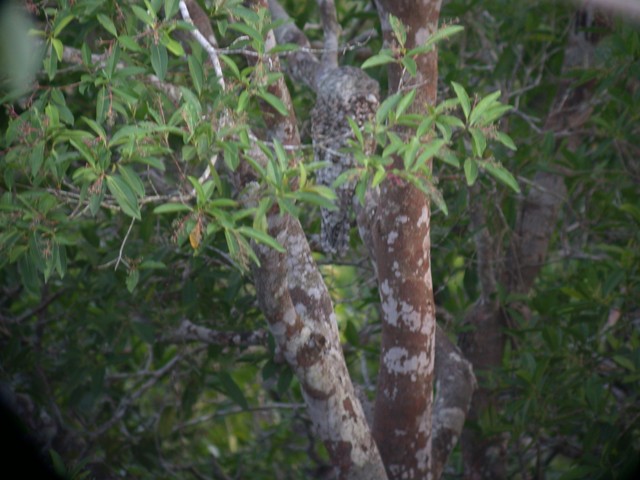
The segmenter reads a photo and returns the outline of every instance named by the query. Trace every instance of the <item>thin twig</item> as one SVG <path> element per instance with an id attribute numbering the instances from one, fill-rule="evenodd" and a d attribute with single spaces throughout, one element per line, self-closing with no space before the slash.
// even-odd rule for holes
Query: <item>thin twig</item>
<path id="1" fill-rule="evenodd" d="M 130 225 L 124 238 L 120 248 L 117 260 L 115 265 L 114 270 L 117 270 L 118 267 L 121 260 L 122 260 L 122 256 L 125 245 L 132 228 L 135 221 L 135 217 L 134 219 L 133 217 Z"/>

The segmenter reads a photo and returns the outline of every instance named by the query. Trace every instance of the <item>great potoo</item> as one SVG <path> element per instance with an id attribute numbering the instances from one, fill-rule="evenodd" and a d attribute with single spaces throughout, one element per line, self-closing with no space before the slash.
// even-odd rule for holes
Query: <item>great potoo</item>
<path id="1" fill-rule="evenodd" d="M 361 129 L 366 122 L 374 117 L 379 103 L 379 84 L 360 69 L 353 67 L 338 67 L 322 72 L 316 79 L 317 100 L 312 112 L 312 135 L 315 160 L 328 162 L 331 164 L 317 172 L 316 182 L 330 187 L 342 172 L 355 166 L 355 159 L 351 153 L 341 151 L 353 136 L 352 130 L 347 119 L 352 118 Z M 351 222 L 350 216 L 356 180 L 351 180 L 336 188 L 338 210 L 333 211 L 321 209 L 321 245 L 324 252 L 342 255 L 346 253 Z M 375 148 L 375 141 L 371 138 L 365 145 L 365 154 L 370 155 Z"/>

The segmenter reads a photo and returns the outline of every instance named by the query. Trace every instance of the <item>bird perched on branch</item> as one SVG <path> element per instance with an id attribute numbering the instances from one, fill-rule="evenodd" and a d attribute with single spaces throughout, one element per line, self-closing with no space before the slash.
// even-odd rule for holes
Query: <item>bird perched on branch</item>
<path id="1" fill-rule="evenodd" d="M 348 145 L 348 140 L 353 138 L 353 132 L 347 118 L 350 118 L 361 128 L 374 117 L 379 104 L 379 84 L 358 67 L 337 67 L 321 71 L 316 78 L 316 103 L 311 113 L 313 146 L 315 160 L 331 163 L 326 167 L 317 171 L 316 180 L 318 184 L 331 186 L 341 173 L 357 165 L 353 154 L 341 150 Z M 336 188 L 338 210 L 321 209 L 321 245 L 323 250 L 328 253 L 343 255 L 347 252 L 351 219 L 350 215 L 356 181 L 350 180 Z M 365 154 L 371 155 L 375 148 L 375 141 L 371 139 L 365 143 Z"/>

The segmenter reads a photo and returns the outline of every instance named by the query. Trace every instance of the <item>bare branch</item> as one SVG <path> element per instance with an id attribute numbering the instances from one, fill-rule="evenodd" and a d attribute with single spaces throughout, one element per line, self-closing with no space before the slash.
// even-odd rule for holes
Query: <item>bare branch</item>
<path id="1" fill-rule="evenodd" d="M 165 341 L 176 342 L 180 342 L 195 341 L 213 345 L 238 347 L 257 346 L 255 345 L 266 346 L 268 342 L 269 334 L 266 330 L 261 329 L 247 332 L 234 332 L 214 330 L 201 326 L 197 325 L 186 319 L 184 319 L 181 324 L 176 330 L 166 337 Z"/>
<path id="2" fill-rule="evenodd" d="M 101 436 L 122 419 L 133 404 L 137 400 L 147 391 L 154 386 L 157 382 L 174 368 L 182 360 L 183 356 L 179 354 L 176 355 L 162 367 L 152 373 L 149 379 L 142 384 L 139 388 L 132 393 L 121 400 L 112 417 L 95 430 L 90 433 L 90 437 L 95 438 Z"/>

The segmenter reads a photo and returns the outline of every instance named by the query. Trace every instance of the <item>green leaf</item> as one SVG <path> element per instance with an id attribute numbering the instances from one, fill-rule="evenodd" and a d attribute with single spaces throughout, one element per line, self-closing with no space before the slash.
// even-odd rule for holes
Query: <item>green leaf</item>
<path id="1" fill-rule="evenodd" d="M 246 24 L 242 23 L 234 23 L 229 25 L 229 28 L 233 29 L 250 37 L 254 42 L 254 48 L 260 52 L 263 51 L 264 42 L 261 34 L 257 30 L 250 26 Z"/>
<path id="2" fill-rule="evenodd" d="M 293 373 L 291 369 L 286 366 L 282 371 L 278 379 L 277 386 L 277 391 L 279 395 L 284 395 L 289 389 L 293 379 Z"/>
<path id="3" fill-rule="evenodd" d="M 118 38 L 117 30 L 112 20 L 103 14 L 97 14 L 97 19 L 102 26 L 107 32 L 111 33 L 114 37 Z"/>
<path id="4" fill-rule="evenodd" d="M 475 125 L 482 117 L 487 110 L 496 103 L 497 99 L 500 95 L 500 91 L 495 91 L 480 100 L 474 108 L 470 115 L 469 120 L 469 125 Z"/>
<path id="5" fill-rule="evenodd" d="M 58 37 L 64 28 L 74 19 L 74 15 L 67 11 L 60 10 L 58 14 L 54 23 L 53 33 L 53 37 Z"/>
<path id="6" fill-rule="evenodd" d="M 205 202 L 206 202 L 207 198 L 204 190 L 198 179 L 192 176 L 188 176 L 188 179 L 194 188 L 194 189 L 196 193 L 196 197 L 199 205 Z"/>
<path id="7" fill-rule="evenodd" d="M 270 105 L 281 115 L 286 117 L 288 115 L 288 111 L 286 107 L 280 98 L 260 88 L 256 94 Z"/>
<path id="8" fill-rule="evenodd" d="M 178 12 L 179 8 L 179 1 L 177 0 L 164 0 L 164 7 L 165 17 L 167 20 L 170 19 Z"/>
<path id="9" fill-rule="evenodd" d="M 481 158 L 483 155 L 486 148 L 487 142 L 486 138 L 484 134 L 481 130 L 474 128 L 470 128 L 469 131 L 471 133 L 473 141 L 473 150 L 475 156 Z"/>
<path id="10" fill-rule="evenodd" d="M 115 44 L 112 50 L 112 52 L 107 61 L 105 72 L 106 72 L 108 78 L 111 79 L 117 67 L 119 59 L 119 54 L 120 50 L 119 48 L 119 44 Z"/>
<path id="11" fill-rule="evenodd" d="M 395 93 L 397 94 L 392 95 L 385 99 L 379 107 L 376 113 L 376 122 L 380 124 L 384 123 L 387 119 L 389 113 L 398 103 L 401 100 L 402 96 L 400 93 Z"/>
<path id="12" fill-rule="evenodd" d="M 489 125 L 497 120 L 501 117 L 506 113 L 513 109 L 513 107 L 509 105 L 505 105 L 498 102 L 490 106 L 484 113 L 481 118 L 478 119 L 477 124 L 481 126 Z"/>
<path id="13" fill-rule="evenodd" d="M 386 170 L 382 167 L 381 166 L 377 168 L 372 180 L 371 185 L 372 188 L 375 188 L 386 178 L 387 174 Z"/>
<path id="14" fill-rule="evenodd" d="M 118 37 L 118 42 L 126 49 L 135 52 L 142 52 L 143 50 L 134 38 L 130 36 L 126 35 L 122 35 Z"/>
<path id="15" fill-rule="evenodd" d="M 434 140 L 425 145 L 416 162 L 414 166 L 414 170 L 419 170 L 430 159 L 439 154 L 438 153 L 446 143 L 446 141 L 441 139 L 437 139 L 439 140 Z"/>
<path id="16" fill-rule="evenodd" d="M 144 185 L 138 175 L 131 167 L 119 164 L 118 169 L 124 180 L 129 185 L 136 195 L 136 196 L 140 198 L 144 197 L 145 193 Z"/>
<path id="17" fill-rule="evenodd" d="M 107 136 L 105 131 L 102 125 L 91 119 L 86 117 L 82 117 L 82 120 L 99 136 L 102 141 L 106 144 L 107 140 Z"/>
<path id="18" fill-rule="evenodd" d="M 626 369 L 632 372 L 636 372 L 636 367 L 634 363 L 631 358 L 625 356 L 619 355 L 613 355 L 613 359 L 617 364 Z"/>
<path id="19" fill-rule="evenodd" d="M 151 27 L 154 25 L 155 21 L 153 17 L 144 9 L 137 5 L 131 5 L 134 15 L 139 18 L 142 22 Z"/>
<path id="20" fill-rule="evenodd" d="M 202 64 L 198 57 L 189 54 L 188 59 L 188 63 L 189 69 L 194 86 L 199 95 L 201 94 L 204 81 L 204 76 Z"/>
<path id="21" fill-rule="evenodd" d="M 238 232 L 254 240 L 259 243 L 266 245 L 272 248 L 281 253 L 283 253 L 286 251 L 274 238 L 270 236 L 266 233 L 255 229 L 251 227 L 243 226 L 238 228 Z"/>
<path id="22" fill-rule="evenodd" d="M 60 278 L 64 278 L 67 268 L 67 262 L 66 247 L 57 243 L 54 243 L 54 266 Z"/>
<path id="23" fill-rule="evenodd" d="M 406 38 L 407 36 L 405 27 L 401 20 L 400 20 L 395 16 L 389 13 L 388 20 L 394 34 L 399 44 L 402 48 L 406 43 Z"/>
<path id="24" fill-rule="evenodd" d="M 183 204 L 179 203 L 168 203 L 166 204 L 160 205 L 155 208 L 153 212 L 157 214 L 171 213 L 180 212 L 190 212 L 194 209 L 188 205 Z"/>
<path id="25" fill-rule="evenodd" d="M 151 63 L 157 77 L 163 82 L 167 72 L 168 62 L 168 56 L 167 51 L 165 46 L 161 44 L 152 44 L 150 49 L 151 53 Z"/>
<path id="26" fill-rule="evenodd" d="M 140 275 L 139 271 L 136 267 L 136 269 L 131 269 L 128 274 L 126 281 L 126 286 L 128 291 L 131 293 L 134 291 L 139 281 Z"/>
<path id="27" fill-rule="evenodd" d="M 218 377 L 220 381 L 222 388 L 224 392 L 231 400 L 242 408 L 246 410 L 248 407 L 247 401 L 242 391 L 238 385 L 231 376 L 231 375 L 223 371 L 218 373 Z"/>
<path id="28" fill-rule="evenodd" d="M 103 122 L 106 116 L 106 112 L 107 112 L 109 108 L 109 98 L 106 92 L 106 88 L 102 87 L 98 92 L 96 100 L 96 120 L 99 122 Z"/>
<path id="29" fill-rule="evenodd" d="M 520 188 L 516 180 L 511 173 L 502 166 L 498 164 L 493 164 L 488 162 L 483 164 L 483 168 L 487 170 L 492 176 L 501 182 L 509 187 L 517 193 L 520 193 Z"/>
<path id="30" fill-rule="evenodd" d="M 92 167 L 96 168 L 95 159 L 92 152 L 86 144 L 83 141 L 72 138 L 68 140 L 82 155 Z"/>
<path id="31" fill-rule="evenodd" d="M 59 39 L 55 38 L 54 37 L 51 41 L 52 46 L 56 53 L 58 61 L 62 61 L 63 55 L 64 47 L 62 43 Z"/>
<path id="32" fill-rule="evenodd" d="M 396 61 L 394 57 L 386 53 L 380 53 L 369 58 L 361 65 L 362 69 L 370 68 L 386 64 L 395 62 Z"/>
<path id="33" fill-rule="evenodd" d="M 412 89 L 412 90 L 402 97 L 398 103 L 396 109 L 396 118 L 400 117 L 407 109 L 408 107 L 412 105 L 414 100 L 416 96 L 416 89 Z"/>
<path id="34" fill-rule="evenodd" d="M 34 178 L 38 173 L 43 163 L 44 159 L 44 154 L 45 142 L 42 140 L 40 140 L 31 151 L 29 158 L 29 163 L 31 167 L 31 174 Z"/>
<path id="35" fill-rule="evenodd" d="M 54 450 L 50 448 L 49 452 L 55 472 L 60 476 L 67 477 L 68 473 L 64 461 L 60 455 Z"/>
<path id="36" fill-rule="evenodd" d="M 240 80 L 241 78 L 241 74 L 239 70 L 237 65 L 233 59 L 225 55 L 221 54 L 220 53 L 219 57 L 231 70 L 234 75 L 236 79 Z"/>
<path id="37" fill-rule="evenodd" d="M 438 30 L 432 35 L 427 39 L 425 43 L 408 51 L 406 55 L 413 57 L 420 54 L 426 53 L 432 50 L 436 44 L 440 41 L 456 34 L 464 30 L 464 27 L 457 25 L 452 25 L 445 27 Z"/>
<path id="38" fill-rule="evenodd" d="M 159 270 L 166 269 L 167 267 L 168 266 L 164 263 L 160 261 L 149 260 L 145 260 L 140 264 L 139 268 L 142 270 Z"/>
<path id="39" fill-rule="evenodd" d="M 456 168 L 460 168 L 460 162 L 457 156 L 451 151 L 447 149 L 448 150 L 443 150 L 436 154 L 436 158 Z"/>
<path id="40" fill-rule="evenodd" d="M 437 123 L 441 123 L 448 126 L 460 128 L 465 128 L 464 122 L 459 118 L 455 116 L 449 115 L 439 115 L 437 118 Z"/>
<path id="41" fill-rule="evenodd" d="M 288 194 L 288 198 L 292 198 L 298 201 L 313 205 L 316 205 L 322 208 L 330 210 L 336 210 L 337 208 L 334 202 L 330 199 L 325 196 L 318 193 L 314 191 L 318 186 L 308 187 L 306 191 L 299 190 Z"/>
<path id="42" fill-rule="evenodd" d="M 106 176 L 107 186 L 112 195 L 114 196 L 118 204 L 122 209 L 124 213 L 133 218 L 140 220 L 141 216 L 140 209 L 134 193 L 127 183 L 117 174 Z"/>
<path id="43" fill-rule="evenodd" d="M 185 55 L 185 51 L 180 43 L 170 37 L 170 35 L 166 32 L 164 32 L 160 39 L 162 45 L 163 45 L 177 57 L 181 57 Z"/>
<path id="44" fill-rule="evenodd" d="M 347 117 L 347 120 L 356 139 L 359 145 L 362 146 L 364 145 L 364 139 L 361 131 L 359 126 L 358 125 L 351 117 Z"/>
<path id="45" fill-rule="evenodd" d="M 496 135 L 496 139 L 501 143 L 511 150 L 515 151 L 518 149 L 517 148 L 514 142 L 509 135 L 506 134 L 502 132 L 497 132 Z"/>
<path id="46" fill-rule="evenodd" d="M 45 57 L 44 64 L 45 70 L 47 74 L 50 81 L 54 79 L 57 72 L 58 63 L 58 59 L 57 55 L 53 46 L 52 45 L 49 57 Z"/>
<path id="47" fill-rule="evenodd" d="M 407 170 L 412 170 L 412 169 L 418 149 L 420 145 L 419 141 L 416 137 L 412 137 L 409 143 L 403 153 L 403 157 L 404 167 Z"/>
<path id="48" fill-rule="evenodd" d="M 287 155 L 282 145 L 278 139 L 273 140 L 274 151 L 280 167 L 282 169 L 286 169 L 288 162 Z"/>
<path id="49" fill-rule="evenodd" d="M 476 161 L 470 158 L 466 158 L 464 164 L 464 168 L 465 176 L 467 181 L 467 185 L 472 186 L 475 182 L 477 178 L 478 174 L 478 166 Z"/>
<path id="50" fill-rule="evenodd" d="M 417 73 L 417 64 L 415 60 L 411 57 L 409 56 L 405 56 L 401 61 L 402 65 L 404 66 L 411 76 L 411 77 L 415 77 Z"/>
<path id="51" fill-rule="evenodd" d="M 469 120 L 470 106 L 470 100 L 466 91 L 461 85 L 456 82 L 451 82 L 457 97 L 462 109 L 465 116 L 465 119 Z"/>

